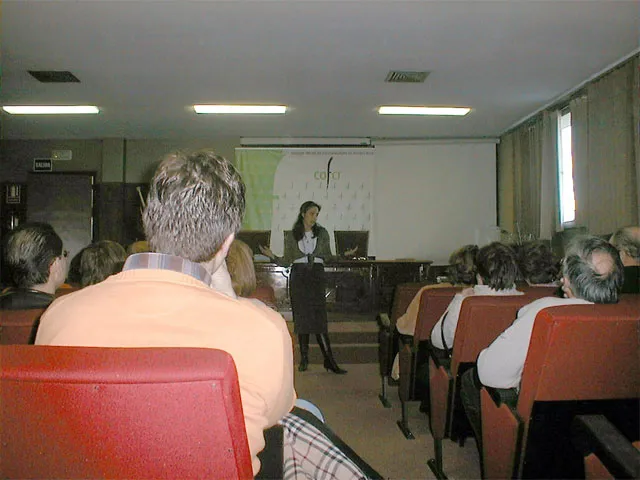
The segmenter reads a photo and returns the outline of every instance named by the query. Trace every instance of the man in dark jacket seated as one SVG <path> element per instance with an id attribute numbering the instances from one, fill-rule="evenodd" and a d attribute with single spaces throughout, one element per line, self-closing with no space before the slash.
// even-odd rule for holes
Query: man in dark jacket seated
<path id="1" fill-rule="evenodd" d="M 624 267 L 624 282 L 621 293 L 640 293 L 640 226 L 628 226 L 620 229 L 611 236 L 610 243 L 619 251 L 620 257 Z"/>
<path id="2" fill-rule="evenodd" d="M 12 230 L 6 237 L 4 247 L 4 265 L 7 270 L 11 286 L 3 291 L 0 295 L 0 310 L 20 310 L 40 308 L 45 308 L 53 301 L 56 289 L 63 284 L 67 273 L 67 253 L 63 248 L 63 244 L 61 239 L 50 225 L 45 223 L 26 223 Z"/>

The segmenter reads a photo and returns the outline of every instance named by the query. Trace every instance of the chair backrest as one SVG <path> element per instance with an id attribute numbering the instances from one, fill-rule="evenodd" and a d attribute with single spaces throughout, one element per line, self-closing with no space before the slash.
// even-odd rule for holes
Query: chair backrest
<path id="1" fill-rule="evenodd" d="M 397 319 L 405 313 L 411 302 L 420 289 L 426 285 L 423 283 L 401 283 L 396 286 L 394 292 L 393 301 L 389 317 L 392 324 L 396 325 Z"/>
<path id="2" fill-rule="evenodd" d="M 480 352 L 489 345 L 507 328 L 513 323 L 520 308 L 536 299 L 525 293 L 524 295 L 492 296 L 471 296 L 463 299 L 455 334 L 451 359 L 451 372 L 454 377 L 457 375 L 460 364 L 465 363 L 475 363 Z"/>
<path id="3" fill-rule="evenodd" d="M 425 290 L 421 297 L 419 311 L 414 334 L 414 344 L 417 345 L 420 341 L 429 340 L 431 337 L 431 331 L 451 302 L 456 293 L 461 291 L 462 287 L 444 287 Z"/>
<path id="4" fill-rule="evenodd" d="M 527 425 L 535 401 L 621 399 L 640 397 L 640 296 L 633 295 L 621 299 L 616 305 L 578 305 L 553 307 L 542 310 L 536 317 L 522 378 L 517 411 Z"/>
<path id="5" fill-rule="evenodd" d="M 0 345 L 26 344 L 33 343 L 39 318 L 45 310 L 44 308 L 36 308 L 38 309 L 14 310 L 0 310 Z"/>
<path id="6" fill-rule="evenodd" d="M 236 370 L 232 357 L 225 352 L 211 349 L 173 348 L 108 348 L 29 346 L 0 346 L 0 415 L 2 455 L 0 478 L 157 478 L 253 478 Z"/>

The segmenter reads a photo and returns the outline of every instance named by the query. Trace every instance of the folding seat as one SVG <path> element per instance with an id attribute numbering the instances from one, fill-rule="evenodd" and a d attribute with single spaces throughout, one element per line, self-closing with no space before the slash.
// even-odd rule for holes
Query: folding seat
<path id="1" fill-rule="evenodd" d="M 232 357 L 221 350 L 182 348 L 104 348 L 0 345 L 0 415 L 2 455 L 0 478 L 105 478 L 120 479 L 143 478 L 165 479 L 210 478 L 253 478 L 236 370 Z"/>
<path id="2" fill-rule="evenodd" d="M 415 438 L 408 425 L 407 402 L 411 401 L 428 399 L 428 387 L 427 378 L 428 358 L 430 347 L 431 330 L 445 311 L 456 293 L 461 291 L 461 287 L 440 287 L 426 290 L 422 293 L 417 321 L 413 337 L 399 339 L 399 361 L 400 373 L 398 391 L 401 404 L 402 417 L 397 423 L 399 427 L 407 439 Z"/>
<path id="3" fill-rule="evenodd" d="M 43 308 L 36 309 L 14 310 L 0 310 L 0 345 L 25 344 L 34 344 L 35 336 L 40 317 L 45 309 Z"/>
<path id="4" fill-rule="evenodd" d="M 596 479 L 605 479 L 622 478 L 635 479 L 640 478 L 640 441 L 632 443 L 602 415 L 577 415 L 572 422 L 572 438 L 574 444 L 584 457 L 585 479 L 589 480 Z"/>
<path id="5" fill-rule="evenodd" d="M 379 344 L 378 349 L 379 368 L 381 379 L 381 391 L 379 398 L 384 407 L 388 408 L 392 407 L 387 396 L 387 387 L 391 373 L 392 363 L 397 352 L 396 341 L 395 326 L 398 318 L 405 313 L 409 305 L 415 296 L 425 284 L 423 283 L 403 283 L 397 285 L 394 292 L 393 302 L 390 313 L 379 313 L 376 319 L 379 327 L 378 340 Z"/>
<path id="6" fill-rule="evenodd" d="M 526 294 L 509 296 L 470 296 L 463 301 L 457 325 L 450 359 L 444 359 L 438 354 L 432 351 L 429 360 L 430 425 L 434 443 L 434 457 L 427 463 L 438 479 L 445 476 L 442 461 L 442 440 L 449 436 L 454 440 L 463 441 L 465 436 L 471 433 L 460 399 L 460 378 L 463 373 L 474 365 L 480 352 L 495 340 L 515 319 L 520 308 L 534 300 Z"/>
<path id="7" fill-rule="evenodd" d="M 623 297 L 617 305 L 580 305 L 553 307 L 541 311 L 536 318 L 525 364 L 517 402 L 513 406 L 500 401 L 500 390 L 484 387 L 481 391 L 483 460 L 485 476 L 489 478 L 567 478 L 584 476 L 584 468 L 581 455 L 571 444 L 570 423 L 577 414 L 602 414 L 630 440 L 637 440 L 639 429 L 640 367 L 639 358 L 640 296 Z"/>

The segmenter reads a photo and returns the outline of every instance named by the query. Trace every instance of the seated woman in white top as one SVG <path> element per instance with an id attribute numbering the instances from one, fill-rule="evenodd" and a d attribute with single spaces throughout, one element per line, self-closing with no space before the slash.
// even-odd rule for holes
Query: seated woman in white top
<path id="1" fill-rule="evenodd" d="M 459 316 L 463 300 L 467 297 L 473 295 L 523 295 L 516 288 L 515 284 L 518 274 L 518 269 L 515 253 L 512 248 L 499 242 L 494 242 L 481 248 L 476 258 L 476 266 L 478 271 L 477 278 L 478 284 L 455 295 L 446 311 L 432 330 L 431 341 L 434 347 L 444 350 L 452 348 Z"/>

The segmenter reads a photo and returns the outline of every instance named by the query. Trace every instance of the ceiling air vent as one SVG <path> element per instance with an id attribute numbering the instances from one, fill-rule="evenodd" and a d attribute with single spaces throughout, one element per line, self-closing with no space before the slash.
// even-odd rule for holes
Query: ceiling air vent
<path id="1" fill-rule="evenodd" d="M 45 83 L 78 83 L 81 81 L 69 71 L 28 71 L 34 78 L 40 82 Z"/>
<path id="2" fill-rule="evenodd" d="M 385 79 L 385 82 L 396 83 L 423 83 L 429 74 L 429 71 L 390 71 Z"/>

